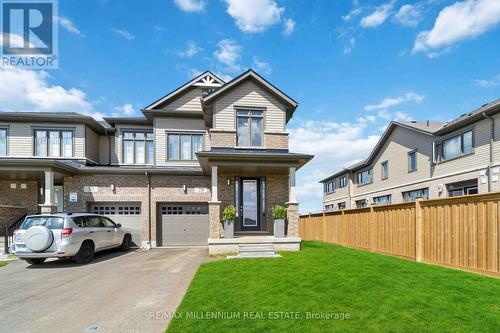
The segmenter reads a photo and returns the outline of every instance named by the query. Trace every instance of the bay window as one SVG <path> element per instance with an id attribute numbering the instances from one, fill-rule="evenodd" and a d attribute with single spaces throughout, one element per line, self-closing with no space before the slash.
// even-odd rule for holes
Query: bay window
<path id="1" fill-rule="evenodd" d="M 5 128 L 0 128 L 0 156 L 7 156 L 7 129 Z"/>
<path id="2" fill-rule="evenodd" d="M 123 131 L 123 163 L 128 164 L 153 164 L 153 157 L 154 153 L 153 144 L 153 133 L 144 131 Z"/>
<path id="3" fill-rule="evenodd" d="M 468 131 L 444 140 L 440 143 L 436 144 L 436 155 L 435 160 L 436 162 L 449 160 L 452 159 L 467 155 L 472 153 L 473 145 L 473 139 L 472 130 Z"/>
<path id="4" fill-rule="evenodd" d="M 168 133 L 167 136 L 167 160 L 197 160 L 196 153 L 203 150 L 203 134 L 176 133 Z"/>
<path id="5" fill-rule="evenodd" d="M 55 130 L 37 129 L 34 131 L 35 141 L 35 156 L 40 157 L 73 157 L 73 131 L 69 130 Z"/>
<path id="6" fill-rule="evenodd" d="M 263 111 L 249 110 L 237 110 L 236 115 L 237 137 L 237 145 L 243 147 L 263 147 L 263 119 L 264 115 Z"/>

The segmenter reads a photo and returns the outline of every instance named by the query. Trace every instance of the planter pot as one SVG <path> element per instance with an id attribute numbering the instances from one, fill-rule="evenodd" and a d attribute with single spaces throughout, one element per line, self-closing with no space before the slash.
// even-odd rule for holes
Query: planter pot
<path id="1" fill-rule="evenodd" d="M 232 221 L 225 221 L 223 226 L 224 230 L 224 238 L 228 238 L 230 239 L 234 238 L 234 222 Z"/>
<path id="2" fill-rule="evenodd" d="M 285 237 L 285 221 L 282 219 L 277 219 L 279 220 L 274 220 L 274 237 L 277 238 L 281 238 Z"/>

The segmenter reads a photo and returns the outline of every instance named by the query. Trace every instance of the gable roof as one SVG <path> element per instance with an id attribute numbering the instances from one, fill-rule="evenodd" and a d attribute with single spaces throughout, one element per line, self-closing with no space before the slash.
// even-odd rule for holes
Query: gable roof
<path id="1" fill-rule="evenodd" d="M 179 95 L 183 93 L 188 89 L 194 86 L 198 86 L 210 88 L 217 88 L 222 86 L 225 82 L 220 78 L 211 72 L 207 71 L 199 75 L 190 81 L 177 88 L 166 95 L 157 100 L 143 109 L 149 111 L 157 107 L 162 104 L 166 103 Z"/>
<path id="2" fill-rule="evenodd" d="M 272 93 L 287 104 L 292 108 L 292 113 L 298 107 L 298 103 L 282 91 L 273 85 L 268 81 L 258 74 L 251 69 L 248 70 L 223 85 L 223 86 L 204 97 L 202 100 L 204 104 L 208 104 L 213 101 L 219 96 L 225 93 L 236 86 L 240 83 L 249 78 L 253 78 L 255 80 Z"/>

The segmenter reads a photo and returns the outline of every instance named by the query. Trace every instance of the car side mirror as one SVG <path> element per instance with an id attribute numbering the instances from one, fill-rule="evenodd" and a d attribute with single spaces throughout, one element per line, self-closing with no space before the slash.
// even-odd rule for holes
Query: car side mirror
<path id="1" fill-rule="evenodd" d="M 116 226 L 116 228 L 121 228 L 122 226 L 119 222 Z"/>

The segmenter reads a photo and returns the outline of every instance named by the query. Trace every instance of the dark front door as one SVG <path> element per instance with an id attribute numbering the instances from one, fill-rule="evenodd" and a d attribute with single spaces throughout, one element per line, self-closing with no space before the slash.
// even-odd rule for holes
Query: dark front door
<path id="1" fill-rule="evenodd" d="M 259 205 L 260 201 L 260 186 L 258 178 L 240 178 L 240 194 L 241 202 L 239 207 L 240 211 L 241 231 L 251 231 L 260 230 L 260 209 Z"/>

